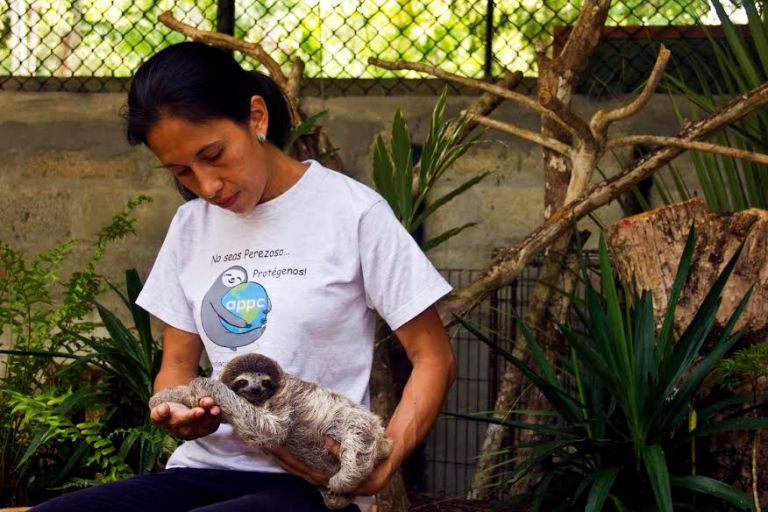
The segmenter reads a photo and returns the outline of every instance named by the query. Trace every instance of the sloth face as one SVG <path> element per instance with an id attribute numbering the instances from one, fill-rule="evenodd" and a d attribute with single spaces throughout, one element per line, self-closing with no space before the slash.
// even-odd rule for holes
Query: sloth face
<path id="1" fill-rule="evenodd" d="M 222 382 L 240 396 L 255 405 L 261 405 L 280 389 L 282 372 L 280 367 L 275 361 L 264 355 L 256 353 L 248 353 L 236 357 L 229 361 L 224 367 L 220 378 Z"/>
<path id="2" fill-rule="evenodd" d="M 277 389 L 277 383 L 268 374 L 262 373 L 255 372 L 251 373 L 244 373 L 237 375 L 229 386 L 234 392 L 254 405 L 260 405 L 273 395 Z"/>

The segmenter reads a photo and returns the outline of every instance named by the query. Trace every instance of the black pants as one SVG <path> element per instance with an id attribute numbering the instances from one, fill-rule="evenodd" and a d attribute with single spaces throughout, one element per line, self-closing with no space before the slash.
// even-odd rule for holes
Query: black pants
<path id="1" fill-rule="evenodd" d="M 154 474 L 140 475 L 124 480 L 68 493 L 34 507 L 32 512 L 190 512 L 326 512 L 319 490 L 294 475 L 205 469 L 174 468 Z M 344 512 L 360 512 L 357 506 L 351 505 L 343 509 Z"/>

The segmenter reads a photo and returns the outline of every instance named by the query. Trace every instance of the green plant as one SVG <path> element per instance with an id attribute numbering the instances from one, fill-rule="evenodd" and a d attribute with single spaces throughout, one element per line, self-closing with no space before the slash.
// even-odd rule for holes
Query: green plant
<path id="1" fill-rule="evenodd" d="M 712 332 L 722 291 L 741 250 L 736 252 L 710 290 L 690 324 L 677 338 L 673 326 L 675 310 L 690 264 L 696 235 L 692 228 L 679 266 L 661 327 L 656 331 L 650 292 L 626 291 L 627 303 L 622 304 L 620 291 L 615 284 L 605 242 L 601 237 L 599 255 L 602 295 L 595 287 L 582 263 L 584 298 L 573 302 L 582 327 L 560 325 L 571 347 L 570 359 L 558 368 L 548 361 L 534 337 L 521 325 L 535 365 L 529 365 L 496 345 L 478 328 L 459 318 L 459 322 L 516 366 L 546 398 L 553 410 L 537 413 L 555 416 L 553 423 L 535 424 L 514 419 L 527 411 L 506 411 L 508 420 L 489 415 L 472 415 L 486 420 L 540 432 L 547 440 L 532 446 L 531 456 L 508 472 L 511 481 L 537 471 L 541 478 L 530 494 L 531 510 L 630 510 L 655 510 L 666 512 L 693 506 L 699 511 L 721 506 L 723 501 L 743 511 L 752 508 L 749 496 L 725 483 L 693 472 L 690 450 L 693 439 L 717 432 L 768 427 L 768 418 L 720 417 L 720 413 L 733 403 L 750 401 L 751 397 L 738 397 L 714 401 L 694 397 L 705 377 L 742 336 L 732 328 L 749 299 L 748 293 L 720 332 Z M 503 510 L 510 502 L 500 502 L 496 509 Z M 705 353 L 700 353 L 705 340 L 709 343 Z M 698 420 L 688 424 L 693 412 Z"/>
<path id="2" fill-rule="evenodd" d="M 427 197 L 435 188 L 448 169 L 478 141 L 479 135 L 464 141 L 460 140 L 468 122 L 466 116 L 455 122 L 443 121 L 447 89 L 443 89 L 433 110 L 429 132 L 424 144 L 416 175 L 414 169 L 411 135 L 402 114 L 398 109 L 394 118 L 391 135 L 391 149 L 387 147 L 383 137 L 378 136 L 375 143 L 373 159 L 373 176 L 376 188 L 387 201 L 405 228 L 413 235 L 435 211 L 485 178 L 489 173 L 482 173 L 467 180 L 443 195 L 427 203 Z M 421 244 L 422 249 L 426 251 L 446 241 L 476 223 L 467 223 L 461 226 L 452 228 Z M 416 180 L 416 189 L 414 192 L 414 176 Z"/>
<path id="3" fill-rule="evenodd" d="M 697 85 L 691 86 L 681 79 L 668 75 L 667 82 L 671 91 L 683 94 L 691 106 L 688 116 L 695 119 L 700 111 L 710 113 L 716 110 L 721 99 L 736 96 L 762 84 L 768 79 L 768 30 L 754 0 L 746 0 L 741 4 L 747 16 L 750 45 L 745 39 L 731 20 L 720 0 L 713 0 L 712 4 L 721 24 L 725 37 L 724 43 L 709 37 L 715 55 L 717 68 L 715 72 L 708 71 L 708 66 L 701 66 Z M 768 180 L 766 176 L 766 166 L 742 160 L 693 151 L 691 156 L 701 194 L 712 211 L 735 211 L 753 207 L 768 208 Z M 768 124 L 768 112 L 762 109 L 731 125 L 728 130 L 715 137 L 718 144 L 764 153 L 768 150 L 765 135 L 765 128 Z M 670 203 L 675 197 L 685 201 L 692 196 L 677 167 L 670 166 L 669 172 L 674 186 L 669 186 L 660 175 L 654 178 L 665 202 Z M 680 108 L 676 107 L 681 124 L 686 122 Z"/>
<path id="4" fill-rule="evenodd" d="M 83 421 L 75 423 L 60 405 L 73 398 L 74 393 L 71 388 L 60 394 L 50 390 L 35 396 L 29 396 L 6 390 L 12 414 L 22 414 L 22 424 L 41 430 L 40 443 L 85 443 L 91 449 L 84 461 L 85 465 L 93 467 L 99 473 L 101 481 L 108 482 L 129 476 L 133 473 L 130 467 L 126 464 L 123 456 L 115 447 L 111 439 L 102 434 L 105 426 L 102 420 Z M 29 456 L 35 451 L 28 448 L 25 456 Z"/>
<path id="5" fill-rule="evenodd" d="M 6 354 L 5 373 L 0 382 L 0 393 L 5 401 L 14 405 L 0 411 L 0 504 L 23 504 L 47 494 L 49 488 L 72 484 L 83 485 L 96 479 L 115 478 L 135 472 L 144 472 L 154 468 L 166 437 L 147 420 L 146 404 L 151 392 L 151 381 L 160 359 L 159 346 L 152 336 L 148 314 L 133 304 L 142 285 L 135 270 L 126 272 L 126 294 L 98 274 L 96 268 L 109 243 L 133 233 L 135 222 L 130 212 L 149 199 L 143 196 L 133 201 L 98 233 L 92 255 L 81 270 L 65 278 L 61 276 L 62 266 L 74 247 L 74 242 L 64 242 L 29 261 L 6 244 L 0 242 L 0 264 L 5 269 L 0 278 L 0 332 L 9 345 L 0 354 Z M 111 287 L 130 309 L 135 327 L 130 329 L 95 299 Z M 116 453 L 106 453 L 108 445 L 121 440 Z M 96 336 L 98 327 L 104 327 L 109 336 Z M 97 313 L 101 323 L 93 320 Z"/>

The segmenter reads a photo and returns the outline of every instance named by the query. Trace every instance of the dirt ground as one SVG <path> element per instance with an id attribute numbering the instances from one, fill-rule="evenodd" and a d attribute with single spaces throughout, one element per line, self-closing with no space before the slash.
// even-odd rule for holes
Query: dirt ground
<path id="1" fill-rule="evenodd" d="M 413 512 L 485 512 L 491 509 L 492 502 L 488 501 L 471 501 L 459 499 L 439 499 L 420 497 L 411 501 L 411 506 L 409 510 Z"/>

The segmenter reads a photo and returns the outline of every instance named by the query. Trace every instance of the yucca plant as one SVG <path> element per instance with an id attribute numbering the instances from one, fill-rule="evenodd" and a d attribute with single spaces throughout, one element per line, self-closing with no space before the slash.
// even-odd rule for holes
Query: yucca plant
<path id="1" fill-rule="evenodd" d="M 685 117 L 696 117 L 696 111 L 713 112 L 722 99 L 744 93 L 768 81 L 768 29 L 754 0 L 745 0 L 741 4 L 747 16 L 750 45 L 731 20 L 720 0 L 713 0 L 712 5 L 720 21 L 725 37 L 724 41 L 709 38 L 715 57 L 715 72 L 709 71 L 707 66 L 699 67 L 697 84 L 688 84 L 671 74 L 667 74 L 667 83 L 671 92 L 683 94 L 693 107 L 685 116 L 679 109 L 678 117 L 682 125 Z M 768 182 L 766 165 L 705 153 L 691 152 L 691 158 L 696 170 L 698 187 L 709 208 L 714 211 L 735 211 L 753 207 L 768 208 Z M 768 140 L 765 135 L 768 124 L 768 111 L 762 109 L 754 112 L 716 137 L 717 143 L 750 151 L 768 152 Z M 678 169 L 670 165 L 671 186 L 658 175 L 655 180 L 664 201 L 668 203 L 676 199 L 687 200 L 692 194 Z"/>
<path id="2" fill-rule="evenodd" d="M 624 295 L 615 283 L 604 239 L 599 240 L 599 257 L 602 294 L 595 288 L 583 263 L 584 299 L 572 301 L 582 326 L 560 325 L 571 347 L 570 358 L 558 368 L 548 360 L 532 335 L 521 325 L 534 365 L 529 365 L 496 345 L 477 327 L 459 318 L 460 323 L 517 367 L 546 398 L 553 410 L 539 412 L 555 416 L 550 424 L 532 424 L 514 419 L 531 411 L 507 411 L 507 421 L 482 414 L 473 417 L 540 432 L 546 440 L 531 447 L 532 456 L 507 472 L 511 480 L 539 472 L 539 482 L 525 499 L 531 501 L 531 510 L 631 510 L 671 512 L 695 505 L 694 510 L 722 510 L 723 502 L 740 510 L 751 510 L 752 502 L 747 494 L 721 481 L 696 473 L 690 454 L 694 439 L 718 432 L 768 427 L 768 418 L 729 418 L 725 411 L 735 403 L 752 400 L 750 396 L 714 401 L 694 397 L 705 377 L 742 336 L 732 328 L 750 297 L 747 293 L 721 332 L 712 331 L 722 292 L 741 250 L 736 252 L 710 290 L 690 324 L 677 338 L 673 327 L 675 308 L 689 270 L 695 239 L 692 228 L 682 255 L 662 325 L 656 330 L 651 292 L 631 290 Z M 511 501 L 498 503 L 495 510 L 504 510 Z M 705 353 L 700 350 L 706 340 L 709 344 Z M 621 295 L 631 299 L 622 304 Z"/>
<path id="3" fill-rule="evenodd" d="M 479 134 L 465 140 L 460 140 L 468 122 L 466 116 L 455 122 L 443 120 L 448 88 L 444 88 L 437 101 L 432 113 L 430 128 L 418 164 L 417 186 L 414 194 L 414 165 L 410 131 L 400 110 L 395 113 L 391 133 L 391 148 L 388 148 L 382 136 L 378 136 L 375 143 L 373 158 L 373 177 L 377 191 L 385 198 L 404 227 L 413 235 L 434 212 L 484 179 L 490 173 L 486 172 L 473 177 L 441 196 L 427 203 L 428 196 L 451 166 L 479 140 Z M 450 229 L 422 243 L 421 248 L 426 251 L 448 240 L 476 223 L 471 222 Z"/>

